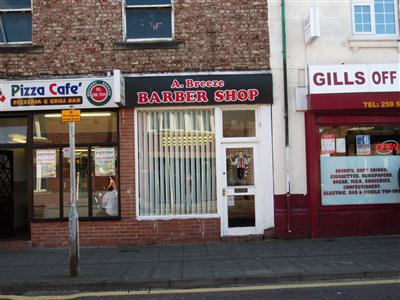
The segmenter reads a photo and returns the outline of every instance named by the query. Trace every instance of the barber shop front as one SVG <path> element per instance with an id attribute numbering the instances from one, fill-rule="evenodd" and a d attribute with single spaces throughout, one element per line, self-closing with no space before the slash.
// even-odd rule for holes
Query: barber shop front
<path id="1" fill-rule="evenodd" d="M 136 213 L 139 223 L 151 220 L 180 220 L 191 219 L 216 220 L 219 227 L 215 228 L 220 236 L 233 236 L 262 235 L 265 229 L 273 226 L 272 142 L 271 129 L 272 76 L 267 72 L 217 73 L 176 74 L 160 74 L 126 77 L 126 101 L 132 100 L 135 109 L 136 179 Z M 197 228 L 201 232 L 205 228 Z"/>
<path id="2" fill-rule="evenodd" d="M 400 86 L 399 82 L 400 74 L 399 64 L 377 64 L 375 65 L 323 65 L 309 66 L 309 82 L 308 111 L 306 115 L 307 159 L 308 184 L 311 212 L 311 234 L 313 238 L 322 237 L 388 234 L 400 234 L 400 148 Z"/>
<path id="3" fill-rule="evenodd" d="M 112 77 L 80 78 L 61 78 L 33 80 L 6 80 L 0 82 L 0 229 L 0 239 L 30 240 L 34 243 L 45 236 L 52 243 L 51 231 L 55 237 L 60 233 L 53 230 L 53 224 L 62 221 L 66 223 L 70 206 L 69 136 L 67 123 L 61 121 L 61 110 L 66 110 L 71 108 L 81 110 L 80 121 L 76 122 L 75 147 L 77 194 L 77 207 L 80 218 L 91 220 L 118 219 L 120 214 L 118 197 L 115 193 L 113 209 L 106 210 L 106 205 L 101 202 L 111 177 L 117 183 L 119 178 L 118 161 L 118 105 L 121 101 L 116 87 L 120 82 L 118 74 Z"/>

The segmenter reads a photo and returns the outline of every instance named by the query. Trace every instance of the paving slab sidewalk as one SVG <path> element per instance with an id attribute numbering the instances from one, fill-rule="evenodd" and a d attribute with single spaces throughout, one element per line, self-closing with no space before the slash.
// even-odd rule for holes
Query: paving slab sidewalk
<path id="1" fill-rule="evenodd" d="M 35 248 L 19 250 L 0 250 L 0 294 L 19 293 L 34 291 L 92 291 L 115 290 L 140 290 L 148 288 L 186 288 L 222 286 L 226 285 L 279 283 L 303 281 L 387 277 L 400 277 L 400 235 L 395 236 L 346 238 L 311 240 L 268 240 L 247 242 L 148 246 L 125 246 L 117 248 L 82 248 L 80 260 L 80 276 L 72 279 L 68 274 L 68 249 L 45 249 Z"/>

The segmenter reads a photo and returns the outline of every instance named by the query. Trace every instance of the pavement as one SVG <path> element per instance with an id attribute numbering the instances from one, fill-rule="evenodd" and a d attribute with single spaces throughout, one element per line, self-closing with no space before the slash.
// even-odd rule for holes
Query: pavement
<path id="1" fill-rule="evenodd" d="M 125 246 L 117 248 L 81 248 L 80 265 L 80 275 L 73 278 L 69 276 L 68 248 L 35 248 L 16 250 L 6 249 L 0 250 L 0 294 L 20 294 L 35 291 L 93 291 L 142 290 L 150 288 L 166 289 L 226 286 L 231 285 L 279 283 L 310 281 L 373 278 L 400 278 L 400 235 L 384 236 L 327 239 L 265 240 L 257 241 L 145 246 Z"/>

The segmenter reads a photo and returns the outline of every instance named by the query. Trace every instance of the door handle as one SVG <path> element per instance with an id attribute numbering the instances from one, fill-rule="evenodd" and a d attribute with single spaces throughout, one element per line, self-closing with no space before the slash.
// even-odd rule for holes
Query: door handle
<path id="1" fill-rule="evenodd" d="M 224 187 L 222 190 L 222 196 L 225 197 L 226 195 L 226 190 Z"/>

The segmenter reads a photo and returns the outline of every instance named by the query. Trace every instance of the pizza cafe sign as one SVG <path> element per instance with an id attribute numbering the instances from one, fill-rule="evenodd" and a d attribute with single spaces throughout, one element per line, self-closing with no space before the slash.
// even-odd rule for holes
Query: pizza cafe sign
<path id="1" fill-rule="evenodd" d="M 272 103 L 272 75 L 268 73 L 250 73 L 240 74 L 206 73 L 208 74 L 176 75 L 160 75 L 138 76 L 126 77 L 126 100 L 134 106 L 139 107 L 178 105 L 196 105 L 219 104 L 245 104 Z"/>
<path id="2" fill-rule="evenodd" d="M 120 81 L 118 72 L 118 79 L 115 75 L 111 77 L 91 78 L 52 79 L 38 80 L 0 81 L 0 111 L 52 110 L 65 109 L 72 105 L 77 109 L 108 107 L 106 108 L 115 107 L 122 102 L 118 92 L 114 92 L 120 89 L 119 85 Z"/>
<path id="3" fill-rule="evenodd" d="M 351 65 L 310 65 L 308 69 L 309 94 L 326 94 L 349 93 L 378 92 L 400 92 L 400 64 L 373 64 L 369 65 L 361 64 L 355 64 Z"/>

